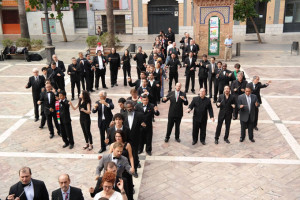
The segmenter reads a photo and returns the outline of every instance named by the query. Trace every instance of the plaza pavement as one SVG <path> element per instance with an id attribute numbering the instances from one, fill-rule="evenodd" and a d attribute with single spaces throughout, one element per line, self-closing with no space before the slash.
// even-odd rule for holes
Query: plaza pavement
<path id="1" fill-rule="evenodd" d="M 222 130 L 219 145 L 214 145 L 214 135 L 217 123 L 208 121 L 206 145 L 198 144 L 192 146 L 192 114 L 185 113 L 181 125 L 181 143 L 177 143 L 174 138 L 174 129 L 168 144 L 164 142 L 166 130 L 167 116 L 169 103 L 158 105 L 161 115 L 155 118 L 153 140 L 153 156 L 141 154 L 142 168 L 138 169 L 139 179 L 134 178 L 135 190 L 135 199 L 256 199 L 300 199 L 300 137 L 299 133 L 300 123 L 300 89 L 299 66 L 300 56 L 291 56 L 289 50 L 289 43 L 281 41 L 260 45 L 248 42 L 243 43 L 241 57 L 234 57 L 232 62 L 228 62 L 229 69 L 233 69 L 233 65 L 239 61 L 248 78 L 254 75 L 260 75 L 262 83 L 272 79 L 272 83 L 267 89 L 262 89 L 263 103 L 260 108 L 259 123 L 259 131 L 254 132 L 255 143 L 251 143 L 247 138 L 243 143 L 239 143 L 240 125 L 238 120 L 232 121 L 229 139 L 232 143 L 226 144 L 222 139 L 224 132 L 224 127 Z M 62 173 L 70 173 L 71 185 L 82 189 L 85 199 L 91 199 L 88 192 L 88 188 L 95 185 L 95 170 L 98 163 L 97 157 L 100 146 L 100 140 L 96 114 L 91 114 L 92 118 L 91 130 L 94 142 L 94 150 L 90 152 L 81 149 L 85 143 L 79 122 L 79 110 L 71 111 L 72 122 L 75 145 L 73 150 L 61 148 L 63 141 L 56 133 L 54 138 L 50 140 L 47 126 L 41 131 L 38 127 L 40 122 L 34 122 L 31 89 L 24 89 L 33 67 L 40 69 L 44 66 L 45 61 L 27 63 L 20 60 L 8 60 L 0 63 L 0 78 L 1 82 L 0 91 L 1 100 L 0 119 L 0 192 L 0 199 L 5 199 L 10 186 L 18 181 L 18 171 L 21 166 L 28 166 L 32 168 L 33 178 L 45 181 L 49 194 L 58 187 L 57 176 Z M 79 36 L 74 38 L 77 42 L 63 43 L 58 40 L 53 42 L 57 47 L 56 54 L 65 62 L 66 68 L 70 61 L 70 57 L 77 56 L 77 52 L 85 50 L 84 37 Z M 130 87 L 123 87 L 123 72 L 119 70 L 118 81 L 119 86 L 107 90 L 109 98 L 113 99 L 115 106 L 113 113 L 117 113 L 119 109 L 117 102 L 118 98 L 129 95 Z M 148 53 L 155 36 L 124 36 L 123 42 L 124 48 L 131 43 L 142 44 Z M 184 69 L 180 69 L 179 82 L 185 84 Z M 66 89 L 70 99 L 70 87 L 69 80 L 66 75 Z M 136 81 L 135 63 L 132 63 L 132 78 Z M 91 95 L 94 103 L 98 98 L 97 91 Z M 109 71 L 107 69 L 106 82 L 110 87 Z M 218 115 L 218 109 L 213 105 L 214 114 L 216 120 Z M 189 91 L 188 97 L 189 103 L 194 95 Z M 198 79 L 196 79 L 196 90 L 199 89 Z M 165 92 L 168 90 L 165 84 Z M 79 100 L 75 99 L 74 104 Z"/>

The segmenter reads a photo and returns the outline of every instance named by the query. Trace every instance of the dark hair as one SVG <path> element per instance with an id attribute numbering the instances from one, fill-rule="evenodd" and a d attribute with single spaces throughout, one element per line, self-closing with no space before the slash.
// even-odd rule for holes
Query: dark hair
<path id="1" fill-rule="evenodd" d="M 142 98 L 148 98 L 148 96 L 146 95 L 142 95 Z"/>
<path id="2" fill-rule="evenodd" d="M 123 103 L 123 105 L 126 101 L 126 99 L 122 97 L 122 99 L 121 97 L 118 101 L 118 103 Z"/>
<path id="3" fill-rule="evenodd" d="M 252 88 L 250 86 L 246 86 L 245 90 L 246 88 L 247 90 L 247 88 L 251 90 L 252 92 Z"/>
<path id="4" fill-rule="evenodd" d="M 135 104 L 132 100 L 127 100 L 125 104 L 127 106 L 129 103 L 133 108 Z"/>
<path id="5" fill-rule="evenodd" d="M 146 75 L 146 72 L 145 71 L 141 71 L 140 74 L 144 73 L 142 74 Z"/>
<path id="6" fill-rule="evenodd" d="M 86 54 L 85 57 L 86 57 L 91 54 Z"/>
<path id="7" fill-rule="evenodd" d="M 82 91 L 82 97 L 83 95 L 82 100 L 80 97 L 79 101 L 79 105 L 81 105 L 82 101 L 86 103 L 86 104 L 90 104 L 91 107 L 91 100 L 89 92 L 88 92 L 85 90 Z"/>
<path id="8" fill-rule="evenodd" d="M 47 67 L 44 67 L 40 70 L 42 71 L 47 70 Z"/>
<path id="9" fill-rule="evenodd" d="M 122 114 L 118 113 L 116 113 L 113 117 L 112 121 L 113 120 L 114 121 L 116 119 L 121 119 L 124 123 L 124 118 Z"/>
<path id="10" fill-rule="evenodd" d="M 101 52 L 102 54 L 102 51 L 100 50 L 98 50 L 97 53 Z"/>
<path id="11" fill-rule="evenodd" d="M 51 65 L 55 65 L 57 64 L 53 61 L 52 60 Z"/>
<path id="12" fill-rule="evenodd" d="M 238 63 L 237 62 L 234 66 L 234 68 L 240 69 L 241 65 Z"/>
<path id="13" fill-rule="evenodd" d="M 206 57 L 207 59 L 207 55 L 205 54 L 203 54 L 202 57 Z"/>
<path id="14" fill-rule="evenodd" d="M 115 135 L 118 133 L 121 135 L 123 143 L 127 142 L 127 138 L 125 132 L 121 130 L 117 130 L 115 133 Z"/>
<path id="15" fill-rule="evenodd" d="M 218 61 L 217 64 L 219 64 L 219 62 L 222 66 L 222 62 L 220 61 Z"/>
<path id="16" fill-rule="evenodd" d="M 28 170 L 31 176 L 32 173 L 31 172 L 31 169 L 28 167 L 22 167 L 19 171 L 19 176 L 22 171 L 24 173 Z"/>
<path id="17" fill-rule="evenodd" d="M 225 62 L 222 66 L 222 68 L 225 67 L 227 68 L 227 64 Z"/>
<path id="18" fill-rule="evenodd" d="M 107 171 L 107 168 L 111 168 L 116 167 L 117 169 L 117 166 L 115 162 L 111 161 L 110 161 L 104 164 L 104 170 Z"/>
<path id="19" fill-rule="evenodd" d="M 210 57 L 214 60 L 215 60 L 215 57 Z"/>
<path id="20" fill-rule="evenodd" d="M 61 90 L 59 94 L 63 94 L 61 95 L 66 96 L 66 92 L 63 90 Z"/>

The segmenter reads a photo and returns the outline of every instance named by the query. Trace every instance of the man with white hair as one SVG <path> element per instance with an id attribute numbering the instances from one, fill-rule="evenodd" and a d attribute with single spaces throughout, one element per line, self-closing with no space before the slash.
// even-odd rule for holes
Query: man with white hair
<path id="1" fill-rule="evenodd" d="M 65 72 L 66 71 L 65 66 L 63 61 L 59 60 L 58 59 L 57 55 L 55 54 L 51 56 L 53 57 L 52 58 L 55 63 L 56 63 L 56 67 L 60 68 L 62 72 Z"/>
<path id="2" fill-rule="evenodd" d="M 40 75 L 39 74 L 39 70 L 36 68 L 35 68 L 31 71 L 33 71 L 33 76 L 30 77 L 28 82 L 26 86 L 24 87 L 27 88 L 27 89 L 31 87 L 32 89 L 32 93 L 34 108 L 35 118 L 35 122 L 39 120 L 39 114 L 38 103 L 37 103 L 40 98 L 41 89 L 44 87 L 45 87 L 45 80 L 44 76 Z"/>
<path id="3" fill-rule="evenodd" d="M 98 112 L 98 127 L 100 131 L 100 136 L 101 148 L 98 153 L 102 153 L 102 152 L 106 151 L 106 145 L 104 141 L 105 139 L 105 132 L 106 132 L 109 125 L 112 120 L 113 116 L 112 111 L 114 109 L 114 105 L 111 99 L 107 98 L 107 94 L 106 91 L 103 90 L 99 92 L 99 94 L 100 100 L 96 101 L 94 108 L 92 110 L 93 114 L 94 113 Z"/>

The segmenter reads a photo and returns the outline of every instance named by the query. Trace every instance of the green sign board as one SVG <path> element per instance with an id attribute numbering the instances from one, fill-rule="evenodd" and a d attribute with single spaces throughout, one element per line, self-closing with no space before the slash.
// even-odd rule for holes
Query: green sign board
<path id="1" fill-rule="evenodd" d="M 53 34 L 57 33 L 56 32 L 56 19 L 52 18 L 49 18 L 50 33 Z M 46 24 L 45 18 L 41 18 L 42 26 L 42 30 L 44 35 L 45 34 L 47 33 Z"/>
<path id="2" fill-rule="evenodd" d="M 211 55 L 219 55 L 219 49 L 220 31 L 220 19 L 218 17 L 214 16 L 209 19 L 209 36 L 208 41 L 209 39 L 208 46 L 208 54 Z"/>

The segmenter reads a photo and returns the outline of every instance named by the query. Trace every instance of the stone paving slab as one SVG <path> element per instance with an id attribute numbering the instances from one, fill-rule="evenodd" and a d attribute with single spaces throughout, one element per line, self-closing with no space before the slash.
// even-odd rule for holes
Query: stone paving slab
<path id="1" fill-rule="evenodd" d="M 14 123 L 18 121 L 18 119 L 2 119 L 4 118 L 0 119 L 0 134 L 1 134 L 11 127 Z"/>
<path id="2" fill-rule="evenodd" d="M 300 125 L 286 125 L 286 126 L 289 130 L 293 136 L 297 141 L 299 144 L 300 142 L 300 136 L 299 132 L 300 128 Z"/>
<path id="3" fill-rule="evenodd" d="M 280 119 L 283 120 L 299 121 L 300 103 L 300 101 L 297 99 L 283 99 L 267 98 L 267 100 L 277 114 Z"/>
<path id="4" fill-rule="evenodd" d="M 0 115 L 24 115 L 33 108 L 33 104 L 32 95 L 27 95 L 29 94 L 23 95 L 11 94 L 9 95 L 0 95 L 1 99 L 1 102 L 4 103 L 6 102 L 5 106 L 2 106 L 0 110 Z"/>

